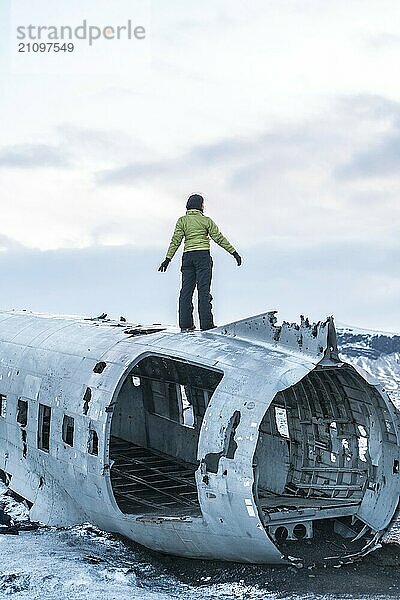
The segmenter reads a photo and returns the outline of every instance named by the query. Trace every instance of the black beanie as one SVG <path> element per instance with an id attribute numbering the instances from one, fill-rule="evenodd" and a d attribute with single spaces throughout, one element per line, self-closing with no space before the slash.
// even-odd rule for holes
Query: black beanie
<path id="1" fill-rule="evenodd" d="M 203 210 L 203 204 L 204 200 L 202 196 L 198 194 L 193 194 L 188 198 L 187 202 L 186 207 L 187 210 L 192 209 Z"/>

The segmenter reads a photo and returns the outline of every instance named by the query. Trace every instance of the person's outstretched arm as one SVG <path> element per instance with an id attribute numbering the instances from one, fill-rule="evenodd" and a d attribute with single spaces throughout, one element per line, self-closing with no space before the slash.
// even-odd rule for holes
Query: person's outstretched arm
<path id="1" fill-rule="evenodd" d="M 208 228 L 208 232 L 211 238 L 220 246 L 230 254 L 234 257 L 237 262 L 238 266 L 240 266 L 242 261 L 241 257 L 239 255 L 235 249 L 232 245 L 223 235 L 219 230 L 219 229 L 215 223 L 211 218 L 208 218 L 209 222 Z"/>
<path id="2" fill-rule="evenodd" d="M 165 259 L 158 269 L 159 271 L 164 272 L 167 270 L 168 266 L 183 240 L 184 236 L 184 231 L 182 225 L 181 219 L 178 219 L 175 228 Z"/>

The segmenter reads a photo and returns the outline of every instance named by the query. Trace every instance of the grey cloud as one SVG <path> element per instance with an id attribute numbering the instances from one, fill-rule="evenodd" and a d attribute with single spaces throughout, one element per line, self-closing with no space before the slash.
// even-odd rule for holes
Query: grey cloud
<path id="1" fill-rule="evenodd" d="M 58 168 L 70 167 L 70 161 L 68 155 L 58 147 L 44 144 L 23 144 L 21 145 L 3 146 L 0 150 L 0 168 L 21 168 L 30 169 L 51 167 Z"/>
<path id="2" fill-rule="evenodd" d="M 338 178 L 342 180 L 359 178 L 383 177 L 393 174 L 398 174 L 400 167 L 400 131 L 395 135 L 388 135 L 387 139 L 354 156 L 351 161 L 337 169 L 335 173 Z"/>
<path id="3" fill-rule="evenodd" d="M 254 140 L 238 139 L 225 139 L 215 143 L 202 145 L 196 147 L 188 153 L 187 158 L 190 163 L 207 166 L 216 162 L 221 163 L 234 159 L 241 158 L 254 152 L 259 142 L 259 138 L 255 138 Z"/>
<path id="4" fill-rule="evenodd" d="M 268 132 L 249 138 L 228 138 L 208 144 L 199 145 L 184 154 L 171 159 L 160 161 L 129 163 L 123 166 L 99 172 L 96 177 L 98 183 L 108 185 L 121 185 L 133 183 L 139 180 L 147 180 L 161 177 L 166 179 L 184 176 L 198 169 L 215 168 L 239 169 L 243 165 L 243 161 L 260 161 L 260 157 L 264 157 L 264 165 L 269 162 L 272 168 L 277 168 L 277 151 L 287 153 L 292 149 L 296 152 L 297 144 L 304 146 L 314 143 L 314 138 L 306 131 L 302 132 L 297 130 L 290 131 L 284 130 Z"/>
<path id="5" fill-rule="evenodd" d="M 84 166 L 91 158 L 100 159 L 110 163 L 121 161 L 122 157 L 129 155 L 145 157 L 150 154 L 145 145 L 134 141 L 123 132 L 97 129 L 90 129 L 64 124 L 56 128 L 58 143 L 53 145 L 47 144 L 27 144 L 0 146 L 0 168 L 22 168 L 26 169 L 49 168 L 70 168 L 77 165 Z"/>
<path id="6" fill-rule="evenodd" d="M 133 139 L 129 135 L 122 131 L 114 130 L 86 128 L 68 124 L 58 126 L 57 131 L 60 141 L 60 146 L 67 149 L 76 156 L 83 154 L 98 155 L 111 159 L 114 157 L 119 158 L 128 154 L 132 154 L 145 157 L 148 153 L 148 148 L 143 144 Z"/>
<path id="7" fill-rule="evenodd" d="M 376 121 L 389 120 L 395 129 L 400 121 L 400 104 L 386 98 L 372 95 L 354 95 L 338 100 L 330 115 L 313 121 L 294 124 L 279 124 L 251 137 L 226 138 L 207 144 L 198 145 L 185 153 L 169 159 L 144 161 L 142 152 L 140 161 L 132 161 L 114 168 L 98 172 L 96 178 L 98 183 L 108 185 L 121 185 L 134 183 L 138 181 L 159 178 L 166 180 L 191 174 L 197 169 L 220 167 L 231 169 L 228 179 L 233 185 L 243 183 L 253 175 L 282 170 L 319 161 L 322 156 L 340 151 L 348 142 L 349 130 L 349 122 Z M 335 166 L 331 161 L 333 173 L 340 177 L 340 171 L 335 173 Z"/>
<path id="8" fill-rule="evenodd" d="M 337 230 L 337 238 L 348 235 L 355 207 L 367 206 L 378 214 L 378 206 L 388 214 L 393 213 L 394 199 L 386 193 L 383 199 L 377 192 L 371 197 L 368 190 L 361 190 L 351 182 L 372 177 L 397 178 L 400 166 L 400 104 L 389 99 L 375 95 L 355 95 L 339 99 L 323 117 L 298 123 L 285 123 L 275 124 L 253 136 L 225 138 L 209 144 L 199 145 L 180 155 L 163 160 L 135 161 L 95 174 L 98 185 L 124 186 L 145 183 L 167 190 L 175 196 L 181 196 L 189 188 L 197 188 L 218 203 L 230 202 L 233 210 L 238 211 L 245 205 L 252 211 L 258 198 L 266 201 L 257 210 L 260 219 L 271 215 L 273 226 L 286 228 L 293 232 L 295 228 L 293 219 L 305 220 L 309 224 L 325 219 Z M 341 229 L 338 210 L 332 203 L 335 194 L 349 219 Z M 398 213 L 395 207 L 392 221 L 386 220 L 387 234 L 394 230 Z M 251 236 L 250 221 L 243 219 L 242 235 Z M 254 226 L 260 228 L 261 220 Z M 284 221 L 291 216 L 291 222 Z M 363 236 L 358 230 L 357 237 Z"/>
<path id="9" fill-rule="evenodd" d="M 121 167 L 102 171 L 96 174 L 97 183 L 108 185 L 121 185 L 133 183 L 142 179 L 156 178 L 162 176 L 175 174 L 179 164 L 172 161 L 164 161 L 166 162 L 142 163 L 131 163 Z"/>
<path id="10" fill-rule="evenodd" d="M 360 122 L 385 125 L 384 131 L 377 132 L 367 144 L 359 144 L 361 148 L 355 151 L 352 156 L 346 163 L 337 165 L 333 171 L 335 177 L 342 181 L 360 178 L 381 177 L 389 176 L 398 172 L 400 165 L 400 103 L 379 96 L 369 95 L 357 96 L 357 95 L 345 100 L 343 104 L 344 109 Z"/>
<path id="11" fill-rule="evenodd" d="M 222 139 L 212 143 L 196 146 L 186 153 L 167 160 L 140 161 L 127 163 L 118 167 L 97 173 L 96 177 L 98 184 L 111 185 L 122 185 L 159 178 L 166 181 L 191 175 L 198 169 L 225 169 L 229 190 L 236 186 L 246 186 L 254 178 L 258 179 L 271 174 L 284 174 L 289 170 L 303 168 L 307 166 L 324 169 L 340 180 L 375 171 L 384 174 L 389 174 L 399 165 L 396 157 L 397 137 L 400 126 L 400 104 L 384 97 L 366 94 L 349 96 L 338 100 L 326 117 L 295 124 L 278 124 L 252 137 Z M 364 125 L 367 131 L 370 124 L 386 122 L 389 133 L 383 141 L 376 140 L 377 133 L 371 133 L 370 146 L 365 148 L 364 138 L 358 129 Z M 346 164 L 340 164 L 340 156 L 348 152 L 349 145 L 354 147 L 353 156 Z"/>
<path id="12" fill-rule="evenodd" d="M 220 139 L 208 144 L 198 145 L 175 157 L 161 159 L 157 156 L 153 158 L 148 148 L 139 142 L 133 140 L 123 132 L 80 128 L 66 124 L 60 125 L 57 131 L 59 138 L 58 147 L 42 144 L 5 147 L 0 150 L 0 168 L 11 167 L 29 168 L 50 167 L 64 168 L 78 164 L 83 167 L 91 157 L 113 166 L 93 174 L 98 185 L 126 185 L 149 181 L 166 186 L 175 186 L 179 180 L 183 186 L 185 178 L 203 181 L 207 173 L 216 174 L 224 182 L 225 192 L 230 194 L 236 190 L 239 195 L 245 188 L 262 186 L 272 178 L 276 180 L 293 172 L 312 170 L 325 173 L 326 178 L 332 177 L 331 184 L 365 176 L 389 176 L 400 167 L 400 103 L 375 95 L 354 95 L 339 100 L 325 117 L 295 124 L 279 123 L 253 136 Z M 377 139 L 383 120 L 388 133 L 381 140 Z M 348 155 L 350 147 L 352 155 L 345 163 L 341 163 L 341 156 Z M 367 129 L 371 130 L 369 141 L 365 142 Z M 369 127 L 369 123 L 379 125 L 375 128 Z M 124 163 L 123 158 L 134 157 Z M 363 135 L 359 133 L 364 125 Z"/>
<path id="13" fill-rule="evenodd" d="M 339 100 L 338 105 L 344 112 L 360 118 L 364 117 L 370 119 L 390 119 L 398 122 L 400 115 L 400 103 L 379 95 L 371 94 L 355 94 Z"/>
<path id="14" fill-rule="evenodd" d="M 59 147 L 67 153 L 73 158 L 74 164 L 84 168 L 91 168 L 92 161 L 97 163 L 110 164 L 118 164 L 127 156 L 140 157 L 142 161 L 151 154 L 145 144 L 133 139 L 123 131 L 102 129 L 85 128 L 68 124 L 62 124 L 56 129 L 59 140 Z"/>
<path id="15" fill-rule="evenodd" d="M 233 139 L 231 140 L 222 140 L 219 142 L 195 147 L 187 153 L 169 160 L 148 162 L 129 163 L 123 166 L 113 169 L 102 171 L 97 174 L 97 181 L 101 184 L 111 184 L 117 185 L 133 183 L 139 180 L 146 180 L 150 178 L 165 177 L 175 177 L 186 173 L 191 170 L 202 167 L 208 167 L 226 162 L 236 158 L 240 158 L 244 154 L 248 154 L 252 144 L 241 140 Z"/>
<path id="16" fill-rule="evenodd" d="M 231 191 L 239 189 L 243 190 L 248 187 L 256 185 L 258 182 L 262 182 L 266 177 L 268 175 L 274 174 L 274 168 L 279 170 L 282 173 L 285 169 L 282 163 L 281 157 L 279 158 L 272 156 L 269 162 L 267 162 L 264 157 L 262 160 L 254 160 L 234 170 L 228 179 L 228 186 Z M 287 160 L 285 166 L 287 169 Z"/>

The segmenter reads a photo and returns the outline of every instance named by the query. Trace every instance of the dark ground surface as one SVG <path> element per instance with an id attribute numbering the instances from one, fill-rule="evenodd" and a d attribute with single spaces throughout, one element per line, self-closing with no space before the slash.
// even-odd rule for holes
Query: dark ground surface
<path id="1" fill-rule="evenodd" d="M 169 575 L 186 584 L 199 586 L 199 595 L 201 599 L 201 586 L 224 583 L 234 584 L 239 581 L 245 586 L 256 588 L 275 594 L 279 599 L 293 594 L 299 596 L 308 595 L 312 598 L 322 595 L 337 598 L 344 596 L 352 598 L 375 597 L 400 598 L 400 546 L 396 544 L 386 544 L 359 562 L 339 567 L 311 567 L 305 568 L 265 566 L 183 560 L 170 557 L 162 557 L 151 552 L 151 562 Z M 207 583 L 203 581 L 207 576 Z M 148 551 L 143 551 L 149 555 Z"/>
<path id="2" fill-rule="evenodd" d="M 332 599 L 349 598 L 356 600 L 367 598 L 400 598 L 400 546 L 396 544 L 385 545 L 358 563 L 339 567 L 315 567 L 311 568 L 279 567 L 186 560 L 157 554 L 116 536 L 102 533 L 88 526 L 64 530 L 40 528 L 36 531 L 23 532 L 16 536 L 0 535 L 0 599 L 31 600 L 137 600 L 166 600 L 172 598 L 179 600 L 219 600 Z"/>
<path id="3" fill-rule="evenodd" d="M 21 531 L 19 535 L 0 535 L 0 600 L 12 597 L 16 600 L 135 600 L 166 600 L 172 598 L 176 600 L 247 600 L 304 599 L 311 600 L 319 598 L 330 599 L 349 598 L 356 600 L 367 598 L 400 598 L 400 521 L 398 519 L 390 531 L 390 544 L 386 544 L 357 563 L 336 567 L 331 566 L 283 567 L 189 560 L 160 555 L 119 536 L 104 533 L 88 525 L 64 530 L 40 527 L 36 530 Z M 19 528 L 31 527 L 26 508 L 8 495 L 3 485 L 0 489 L 2 503 Z"/>

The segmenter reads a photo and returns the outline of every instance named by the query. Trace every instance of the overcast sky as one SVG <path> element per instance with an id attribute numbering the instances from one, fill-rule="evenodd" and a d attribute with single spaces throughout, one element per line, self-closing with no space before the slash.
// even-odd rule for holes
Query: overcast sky
<path id="1" fill-rule="evenodd" d="M 179 287 L 179 253 L 166 275 L 155 270 L 164 256 L 177 217 L 184 212 L 186 197 L 194 191 L 205 195 L 206 210 L 245 259 L 239 270 L 231 257 L 216 249 L 214 288 L 216 320 L 220 323 L 277 308 L 281 319 L 295 320 L 301 312 L 316 320 L 333 313 L 337 321 L 369 328 L 400 331 L 400 28 L 400 3 L 396 0 L 199 0 L 34 0 L 1 0 L 0 177 L 0 261 L 3 308 L 19 307 L 55 312 L 124 314 L 134 321 L 176 322 L 176 298 Z M 145 40 L 99 40 L 88 46 L 84 40 L 76 41 L 74 53 L 17 53 L 16 26 L 32 24 L 80 26 L 85 18 L 91 25 L 124 25 L 128 19 L 146 28 Z"/>

